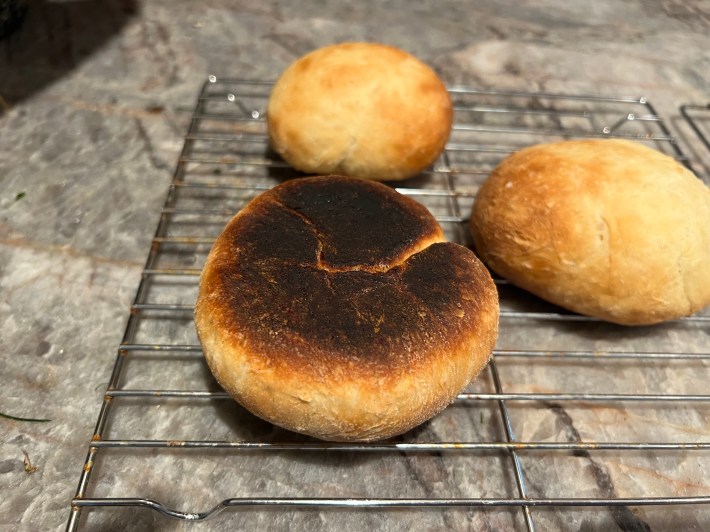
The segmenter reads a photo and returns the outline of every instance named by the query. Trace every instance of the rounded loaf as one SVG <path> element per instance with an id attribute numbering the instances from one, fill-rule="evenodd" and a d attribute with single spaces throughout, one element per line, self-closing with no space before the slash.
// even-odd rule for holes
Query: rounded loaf
<path id="1" fill-rule="evenodd" d="M 539 144 L 516 152 L 502 161 L 482 186 L 474 202 L 470 226 L 478 253 L 492 269 L 515 284 L 553 303 L 579 313 L 626 325 L 647 325 L 689 315 L 710 304 L 710 191 L 694 174 L 670 157 L 639 143 L 614 139 L 596 139 Z"/>
<path id="2" fill-rule="evenodd" d="M 382 184 L 338 176 L 319 176 L 288 181 L 256 197 L 230 221 L 215 243 L 203 268 L 195 314 L 196 327 L 208 365 L 221 386 L 252 413 L 277 425 L 326 440 L 343 441 L 380 439 L 403 433 L 430 418 L 447 406 L 487 363 L 497 336 L 498 310 L 497 292 L 487 269 L 468 248 L 445 241 L 441 229 L 426 208 Z"/>
<path id="3" fill-rule="evenodd" d="M 397 48 L 373 43 L 344 43 L 318 49 L 298 59 L 285 70 L 274 85 L 268 104 L 267 119 L 271 146 L 292 166 L 306 173 L 325 174 L 339 174 L 377 180 L 399 180 L 414 176 L 433 163 L 444 148 L 451 130 L 453 111 L 447 89 L 431 68 L 413 56 Z"/>

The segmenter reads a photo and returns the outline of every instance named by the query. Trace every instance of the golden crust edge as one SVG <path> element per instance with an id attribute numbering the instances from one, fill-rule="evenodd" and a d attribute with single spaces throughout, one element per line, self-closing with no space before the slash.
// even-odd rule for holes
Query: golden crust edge
<path id="1" fill-rule="evenodd" d="M 213 312 L 209 303 L 199 299 L 195 312 L 195 319 L 205 358 L 218 383 L 239 403 L 258 417 L 281 427 L 328 441 L 368 441 L 385 439 L 405 432 L 430 419 L 448 406 L 488 363 L 497 338 L 498 324 L 497 294 L 489 294 L 485 312 L 478 314 L 477 327 L 442 357 L 431 353 L 425 362 L 399 376 L 387 379 L 382 384 L 363 382 L 355 377 L 335 383 L 317 382 L 311 374 L 302 374 L 264 365 L 265 354 L 252 352 L 234 337 L 234 331 L 219 333 L 217 328 L 210 326 L 209 317 Z"/>

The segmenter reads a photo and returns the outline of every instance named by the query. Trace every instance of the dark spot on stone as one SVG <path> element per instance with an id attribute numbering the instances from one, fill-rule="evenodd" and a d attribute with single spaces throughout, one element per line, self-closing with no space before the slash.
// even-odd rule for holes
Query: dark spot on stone
<path id="1" fill-rule="evenodd" d="M 511 74 L 516 76 L 521 74 L 521 71 L 518 65 L 512 62 L 506 62 L 503 68 L 505 73 Z"/>
<path id="2" fill-rule="evenodd" d="M 44 340 L 43 341 L 38 342 L 37 347 L 35 352 L 37 356 L 42 356 L 49 352 L 52 346 L 52 344 Z"/>
<path id="3" fill-rule="evenodd" d="M 5 474 L 17 471 L 18 472 L 22 470 L 22 461 L 18 460 L 7 459 L 0 462 L 0 474 Z"/>
<path id="4" fill-rule="evenodd" d="M 28 444 L 31 440 L 26 436 L 22 434 L 18 434 L 14 439 L 8 441 L 7 443 L 11 444 L 24 445 Z"/>

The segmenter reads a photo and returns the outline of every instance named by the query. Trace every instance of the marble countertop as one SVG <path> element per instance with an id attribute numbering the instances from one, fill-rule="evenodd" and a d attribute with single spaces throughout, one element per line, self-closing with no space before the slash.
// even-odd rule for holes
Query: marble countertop
<path id="1" fill-rule="evenodd" d="M 432 65 L 448 84 L 487 88 L 607 96 L 646 96 L 673 129 L 680 104 L 710 101 L 710 10 L 703 0 L 565 2 L 470 1 L 412 2 L 296 2 L 87 0 L 58 2 L 30 1 L 26 19 L 18 31 L 0 43 L 0 413 L 18 417 L 50 420 L 42 423 L 0 418 L 0 528 L 10 530 L 63 530 L 117 351 L 196 98 L 208 74 L 272 80 L 295 58 L 319 46 L 347 40 L 378 41 L 402 47 Z M 683 496 L 710 496 L 708 452 L 681 457 L 650 453 L 614 465 L 614 459 L 566 455 L 522 464 L 531 471 L 541 469 L 579 471 L 579 492 L 611 497 L 640 493 L 637 484 L 663 486 Z M 649 420 L 653 434 L 628 434 L 629 441 L 674 441 L 710 441 L 710 410 L 702 404 L 688 412 L 689 420 L 673 419 L 673 412 L 572 409 L 549 404 L 513 411 L 524 441 L 542 441 L 562 435 L 570 442 L 598 438 L 629 414 Z M 349 523 L 337 513 L 295 512 L 292 522 L 249 508 L 242 523 L 279 528 L 326 529 L 347 526 L 399 529 L 434 529 L 441 526 L 493 530 L 521 525 L 519 510 L 439 512 L 434 519 L 409 510 Z M 575 510 L 563 519 L 544 509 L 537 513 L 544 528 L 660 530 L 680 521 L 688 531 L 710 527 L 708 506 L 689 515 L 681 509 L 602 509 L 608 518 L 594 522 L 586 510 Z M 494 468 L 499 457 L 491 453 L 468 465 L 464 458 L 449 471 L 436 460 L 409 463 L 407 470 L 384 464 L 393 479 L 418 477 L 416 485 L 403 487 L 404 496 L 460 496 L 460 486 L 479 483 L 490 496 L 503 496 L 509 478 L 498 487 L 481 473 L 488 460 Z M 617 329 L 595 329 L 585 345 L 593 349 L 625 348 L 708 352 L 708 329 L 690 331 L 670 329 L 648 336 Z M 706 394 L 708 363 L 703 360 L 680 370 L 652 367 L 650 376 L 639 376 L 634 368 L 616 367 L 613 380 L 603 373 L 587 373 L 584 385 L 602 387 L 621 377 L 659 384 L 647 393 Z M 326 463 L 333 476 L 328 482 L 348 484 L 349 471 L 362 475 L 338 496 L 362 496 L 361 485 L 382 475 L 373 461 L 351 456 Z M 108 520 L 94 522 L 87 529 L 192 529 L 146 509 L 136 514 L 117 512 Z M 572 365 L 549 372 L 503 361 L 511 389 L 532 373 L 537 384 L 522 391 L 548 391 L 576 375 Z M 289 468 L 287 453 L 268 475 L 250 462 L 241 473 L 262 490 L 308 470 L 309 459 L 298 457 L 300 468 Z M 538 329 L 549 350 L 580 333 L 573 328 Z M 535 496 L 569 496 L 568 479 L 552 478 L 558 487 L 529 486 Z M 195 470 L 179 463 L 179 477 L 166 479 L 166 498 L 181 478 L 211 471 L 209 459 Z M 231 425 L 229 437 L 239 439 L 254 433 L 234 430 L 235 413 L 222 413 L 219 423 Z M 229 495 L 219 476 L 214 497 L 206 497 L 199 510 Z M 508 337 L 499 348 L 518 349 L 525 335 Z M 669 495 L 659 487 L 640 491 L 649 496 Z M 483 427 L 471 438 L 496 438 Z M 196 479 L 193 488 L 203 493 L 210 485 Z M 216 519 L 205 524 L 205 528 L 229 525 Z M 481 408 L 481 423 L 494 414 Z M 693 154 L 708 160 L 701 147 Z M 125 467 L 138 467 L 127 456 Z M 448 417 L 437 420 L 444 431 Z"/>

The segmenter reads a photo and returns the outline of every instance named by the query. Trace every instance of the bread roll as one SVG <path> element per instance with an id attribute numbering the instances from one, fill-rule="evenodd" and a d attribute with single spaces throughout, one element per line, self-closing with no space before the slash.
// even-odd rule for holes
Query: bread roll
<path id="1" fill-rule="evenodd" d="M 486 364 L 497 336 L 498 296 L 488 271 L 468 248 L 445 241 L 440 227 L 424 207 L 384 185 L 352 178 L 331 176 L 290 180 L 260 195 L 230 221 L 216 241 L 203 269 L 195 313 L 197 330 L 208 365 L 221 386 L 252 413 L 279 426 L 327 440 L 341 441 L 382 439 L 405 432 L 443 410 Z"/>
<path id="2" fill-rule="evenodd" d="M 307 173 L 326 174 L 334 173 L 376 180 L 399 180 L 414 176 L 433 163 L 444 148 L 451 130 L 453 111 L 448 92 L 433 70 L 412 55 L 394 47 L 369 43 L 345 43 L 318 49 L 297 60 L 284 71 L 273 87 L 267 110 L 268 129 L 272 147 L 284 160 L 297 169 Z"/>
<path id="3" fill-rule="evenodd" d="M 624 140 L 602 139 L 557 142 L 529 147 L 511 155 L 498 166 L 480 189 L 474 203 L 470 226 L 478 253 L 492 269 L 515 284 L 553 303 L 579 313 L 626 325 L 652 324 L 689 315 L 710 304 L 710 190 L 687 169 L 670 157 L 641 144 Z"/>

